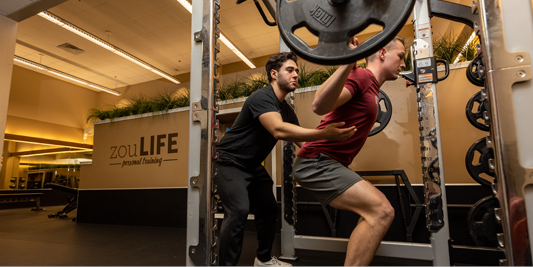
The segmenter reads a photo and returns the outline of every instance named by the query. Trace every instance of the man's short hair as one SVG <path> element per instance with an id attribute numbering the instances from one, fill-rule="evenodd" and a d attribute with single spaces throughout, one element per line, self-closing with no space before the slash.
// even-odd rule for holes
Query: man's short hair
<path id="1" fill-rule="evenodd" d="M 297 55 L 292 52 L 282 52 L 270 57 L 265 66 L 267 75 L 269 82 L 272 82 L 271 72 L 272 68 L 278 72 L 283 64 L 288 60 L 293 60 L 295 63 L 299 63 L 297 61 Z"/>
<path id="2" fill-rule="evenodd" d="M 400 36 L 395 36 L 393 40 L 388 43 L 384 48 L 388 51 L 396 48 L 397 44 L 397 40 L 398 41 L 403 45 L 405 46 L 405 38 L 404 38 Z M 366 58 L 366 60 L 367 64 L 374 60 L 377 54 L 377 52 Z"/>

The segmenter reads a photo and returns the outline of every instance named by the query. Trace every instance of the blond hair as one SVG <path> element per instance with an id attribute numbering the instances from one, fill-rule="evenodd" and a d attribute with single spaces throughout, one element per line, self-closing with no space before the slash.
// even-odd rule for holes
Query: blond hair
<path id="1" fill-rule="evenodd" d="M 390 50 L 395 49 L 397 45 L 397 42 L 399 42 L 403 45 L 405 46 L 405 38 L 404 38 L 400 36 L 395 36 L 393 40 L 392 40 L 385 46 L 384 47 L 387 51 Z M 375 53 L 371 55 L 366 58 L 367 65 L 376 58 L 378 52 Z"/>

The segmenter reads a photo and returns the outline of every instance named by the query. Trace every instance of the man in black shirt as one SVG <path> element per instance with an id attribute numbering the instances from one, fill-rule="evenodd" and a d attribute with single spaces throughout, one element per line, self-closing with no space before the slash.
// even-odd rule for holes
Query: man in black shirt
<path id="1" fill-rule="evenodd" d="M 243 241 L 244 227 L 249 211 L 255 215 L 255 221 L 259 245 L 254 263 L 255 266 L 292 266 L 288 264 L 270 256 L 274 238 L 277 215 L 277 204 L 272 190 L 273 182 L 266 170 L 261 164 L 273 148 L 278 140 L 294 141 L 300 148 L 304 141 L 322 140 L 339 141 L 345 140 L 355 133 L 355 127 L 343 128 L 344 122 L 331 124 L 323 129 L 308 129 L 300 127 L 295 112 L 284 100 L 285 96 L 296 89 L 298 80 L 298 68 L 296 55 L 290 51 L 271 56 L 266 65 L 266 69 L 270 85 L 255 92 L 247 99 L 242 108 L 230 131 L 225 134 L 217 148 L 220 160 L 213 164 L 217 170 L 217 174 L 214 178 L 225 212 L 225 216 L 221 228 L 219 265 L 236 265 L 241 253 Z"/>

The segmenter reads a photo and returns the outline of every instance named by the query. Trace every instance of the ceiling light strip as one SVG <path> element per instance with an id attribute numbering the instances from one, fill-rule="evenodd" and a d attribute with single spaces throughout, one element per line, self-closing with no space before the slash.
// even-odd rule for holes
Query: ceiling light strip
<path id="1" fill-rule="evenodd" d="M 122 94 L 117 91 L 97 84 L 80 78 L 58 70 L 32 61 L 15 55 L 14 61 L 42 70 L 46 71 L 50 73 L 72 81 L 106 92 L 118 96 Z"/>
<path id="2" fill-rule="evenodd" d="M 178 2 L 192 14 L 192 5 L 186 0 L 177 0 Z"/>
<path id="3" fill-rule="evenodd" d="M 256 67 L 243 53 L 238 50 L 234 44 L 221 33 L 220 32 L 220 37 L 219 39 L 233 52 L 243 61 L 252 69 L 255 69 Z M 186 0 L 177 0 L 180 4 L 192 14 L 192 5 Z"/>
<path id="4" fill-rule="evenodd" d="M 93 151 L 91 150 L 86 149 L 84 150 L 80 150 L 66 151 L 50 152 L 46 152 L 30 154 L 26 154 L 18 155 L 18 157 L 31 157 L 47 155 L 66 154 L 73 153 L 77 153 L 82 152 Z M 16 153 L 12 153 L 11 155 L 15 154 Z M 30 152 L 32 151 L 27 151 Z M 17 156 L 16 154 L 15 156 Z"/>
<path id="5" fill-rule="evenodd" d="M 220 38 L 219 38 L 221 41 L 223 43 L 233 52 L 243 61 L 252 69 L 254 69 L 257 67 L 232 44 L 229 39 L 227 39 L 221 32 L 220 34 Z"/>
<path id="6" fill-rule="evenodd" d="M 65 20 L 47 11 L 39 12 L 38 15 L 57 25 L 58 25 L 92 42 L 140 66 L 155 73 L 156 74 L 174 83 L 178 84 L 181 82 L 177 78 L 165 72 L 142 60 L 104 40 L 88 32 Z"/>

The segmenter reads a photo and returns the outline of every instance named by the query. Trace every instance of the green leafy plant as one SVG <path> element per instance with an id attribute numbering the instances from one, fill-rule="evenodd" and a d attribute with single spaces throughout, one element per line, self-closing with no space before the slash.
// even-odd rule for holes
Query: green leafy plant
<path id="1" fill-rule="evenodd" d="M 450 32 L 449 34 L 435 37 L 433 40 L 434 56 L 438 59 L 443 59 L 452 64 L 459 55 L 459 62 L 469 61 L 474 59 L 477 53 L 476 46 L 477 42 L 473 41 L 466 47 L 463 52 L 463 48 L 467 42 L 470 36 L 469 34 L 463 34 L 457 36 Z"/>
<path id="2" fill-rule="evenodd" d="M 465 42 L 459 42 L 456 37 L 450 33 L 450 34 L 435 37 L 433 41 L 434 56 L 439 59 L 443 59 L 450 63 L 453 63 L 455 59 L 460 52 Z"/>
<path id="3" fill-rule="evenodd" d="M 464 62 L 474 60 L 477 54 L 477 45 L 479 42 L 479 40 L 477 36 L 476 36 L 465 49 L 461 54 L 459 61 L 460 62 Z"/>
<path id="4" fill-rule="evenodd" d="M 222 84 L 219 91 L 219 96 L 218 100 L 220 101 L 233 99 L 247 96 L 246 94 L 245 96 L 244 88 L 246 87 L 246 83 L 237 78 L 234 81 L 227 83 Z"/>
<path id="5" fill-rule="evenodd" d="M 175 93 L 168 91 L 163 92 L 159 92 L 154 95 L 149 102 L 149 112 L 165 111 L 176 108 L 182 107 L 189 106 L 189 102 L 190 94 L 188 91 L 185 93 Z"/>
<path id="6" fill-rule="evenodd" d="M 262 74 L 257 75 L 250 77 L 252 78 L 247 78 L 245 77 L 243 82 L 245 83 L 242 93 L 243 95 L 248 96 L 252 94 L 254 92 L 259 89 L 267 86 L 270 84 L 267 77 L 266 73 L 262 73 Z"/>
<path id="7" fill-rule="evenodd" d="M 412 42 L 407 43 L 407 41 L 405 45 L 405 50 L 404 63 L 406 67 L 402 70 L 405 71 L 409 71 L 412 69 L 411 62 L 411 50 Z"/>
<path id="8" fill-rule="evenodd" d="M 129 104 L 131 116 L 132 115 L 134 115 L 146 113 L 151 111 L 151 105 L 150 101 L 145 95 L 141 94 L 137 95 L 135 95 L 128 98 L 130 105 Z"/>
<path id="9" fill-rule="evenodd" d="M 366 59 L 364 60 L 359 61 L 356 63 L 357 67 L 358 68 L 366 68 L 367 66 L 367 64 Z"/>
<path id="10" fill-rule="evenodd" d="M 315 71 L 311 71 L 308 66 L 303 63 L 301 63 L 299 67 L 298 82 L 298 86 L 299 88 L 303 88 L 311 86 L 314 86 L 317 78 L 318 74 L 315 74 Z"/>
<path id="11" fill-rule="evenodd" d="M 107 119 L 112 120 L 116 118 L 159 111 L 167 111 L 171 109 L 189 106 L 190 93 L 188 91 L 184 93 L 176 93 L 166 90 L 168 91 L 159 92 L 149 98 L 142 94 L 131 96 L 128 100 L 129 104 L 118 106 L 115 104 L 106 106 L 102 108 L 91 108 L 88 113 L 86 122 L 100 120 L 105 120 Z"/>
<path id="12" fill-rule="evenodd" d="M 301 88 L 320 85 L 323 83 L 337 70 L 338 66 L 328 66 L 323 69 L 314 70 L 309 68 L 308 66 L 303 63 L 299 67 L 300 70 L 298 80 L 298 87 Z"/>
<path id="13" fill-rule="evenodd" d="M 338 66 L 326 66 L 325 71 L 327 75 L 328 79 L 338 68 Z"/>
<path id="14" fill-rule="evenodd" d="M 102 108 L 91 108 L 89 111 L 86 121 L 87 122 L 91 121 L 100 120 L 110 119 L 110 110 Z"/>
<path id="15" fill-rule="evenodd" d="M 176 93 L 168 91 L 159 92 L 150 97 L 141 94 L 132 96 L 128 98 L 128 104 L 119 106 L 115 104 L 105 106 L 101 108 L 91 108 L 88 113 L 86 122 L 100 120 L 112 120 L 116 118 L 153 112 L 164 111 L 176 108 L 189 106 L 190 102 L 190 91 Z M 268 77 L 266 73 L 262 73 L 249 77 L 236 77 L 235 80 L 220 85 L 217 101 L 227 100 L 249 96 L 258 89 L 265 87 L 269 85 Z M 320 85 L 326 81 L 338 68 L 338 66 L 328 66 L 322 69 L 314 70 L 302 63 L 300 66 L 299 80 L 298 87 L 302 88 L 307 87 Z M 358 67 L 366 67 L 366 64 L 359 63 Z"/>

